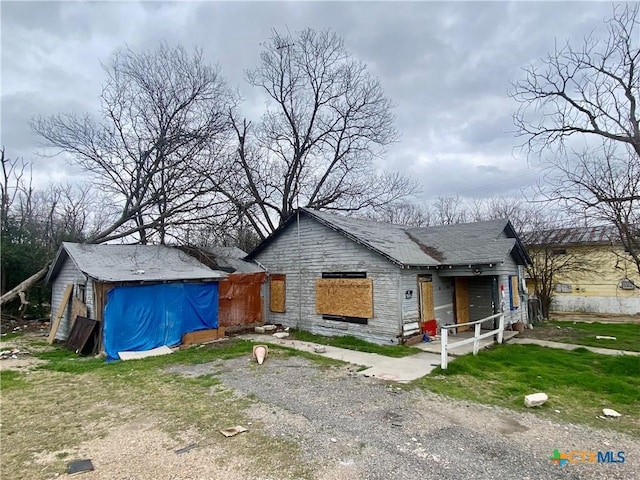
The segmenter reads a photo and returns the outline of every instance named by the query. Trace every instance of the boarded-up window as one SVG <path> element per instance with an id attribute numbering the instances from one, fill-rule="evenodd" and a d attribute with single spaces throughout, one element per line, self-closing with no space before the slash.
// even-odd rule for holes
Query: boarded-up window
<path id="1" fill-rule="evenodd" d="M 285 311 L 286 276 L 283 274 L 272 274 L 270 280 L 270 312 L 284 313 Z"/>
<path id="2" fill-rule="evenodd" d="M 518 285 L 518 275 L 510 276 L 510 305 L 512 310 L 517 309 L 520 305 L 520 301 Z"/>
<path id="3" fill-rule="evenodd" d="M 324 278 L 316 280 L 316 310 L 318 314 L 338 317 L 335 319 L 341 319 L 347 321 L 351 319 L 364 319 L 373 318 L 373 283 L 371 279 L 337 278 Z"/>

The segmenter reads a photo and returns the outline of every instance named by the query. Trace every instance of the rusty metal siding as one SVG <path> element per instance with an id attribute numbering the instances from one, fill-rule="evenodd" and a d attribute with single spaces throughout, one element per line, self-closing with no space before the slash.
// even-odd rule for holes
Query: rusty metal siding
<path id="1" fill-rule="evenodd" d="M 402 329 L 402 323 L 398 293 L 400 269 L 392 263 L 317 221 L 301 216 L 300 221 L 300 249 L 298 249 L 298 227 L 295 221 L 266 248 L 257 254 L 256 260 L 267 268 L 270 274 L 286 274 L 285 313 L 267 312 L 269 321 L 325 335 L 353 335 L 366 340 L 381 343 L 396 343 Z M 373 316 L 366 325 L 324 319 L 316 311 L 316 280 L 322 277 L 322 272 L 345 272 L 349 271 L 367 272 L 367 278 L 373 279 Z"/>
<path id="2" fill-rule="evenodd" d="M 219 325 L 224 327 L 229 331 L 236 330 L 257 325 L 263 322 L 263 285 L 266 279 L 266 273 L 250 273 L 248 274 L 230 274 L 228 279 L 219 283 L 219 310 L 218 315 Z"/>

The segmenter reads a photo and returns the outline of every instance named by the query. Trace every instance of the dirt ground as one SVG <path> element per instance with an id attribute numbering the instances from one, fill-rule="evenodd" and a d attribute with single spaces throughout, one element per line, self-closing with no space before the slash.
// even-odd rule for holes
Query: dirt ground
<path id="1" fill-rule="evenodd" d="M 527 412 L 518 412 L 445 398 L 417 389 L 358 375 L 356 366 L 327 366 L 296 356 L 272 355 L 261 367 L 246 356 L 197 365 L 171 365 L 166 372 L 192 378 L 210 375 L 220 380 L 228 402 L 244 406 L 246 432 L 228 439 L 216 432 L 207 435 L 198 425 L 175 432 L 166 418 L 160 418 L 132 408 L 81 426 L 85 439 L 74 448 L 56 449 L 55 445 L 30 457 L 27 461 L 33 467 L 28 476 L 19 471 L 3 472 L 2 478 L 54 479 L 67 476 L 51 467 L 57 462 L 90 457 L 96 470 L 78 476 L 83 480 L 140 479 L 190 480 L 195 479 L 289 479 L 305 478 L 323 480 L 369 479 L 501 479 L 621 479 L 640 478 L 640 439 L 606 429 L 607 423 L 626 419 L 603 420 L 603 430 L 546 419 Z M 561 468 L 551 463 L 549 458 L 556 448 L 561 452 L 604 451 L 626 452 L 623 464 L 571 464 Z M 275 457 L 276 449 L 280 459 L 277 469 L 262 467 L 262 458 Z M 64 418 L 51 419 L 56 423 L 71 421 L 68 428 L 75 429 L 72 411 Z M 46 426 L 25 424 L 24 428 L 34 428 L 34 434 L 46 435 Z M 116 407 L 106 402 L 95 407 L 112 414 Z M 64 377 L 71 387 L 82 377 Z M 175 453 L 179 448 L 190 447 L 185 453 Z M 3 449 L 12 447 L 3 438 Z"/>

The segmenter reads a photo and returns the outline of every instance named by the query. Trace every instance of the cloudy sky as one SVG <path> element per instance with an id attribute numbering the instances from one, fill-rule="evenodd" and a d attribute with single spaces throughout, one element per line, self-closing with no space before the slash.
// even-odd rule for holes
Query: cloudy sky
<path id="1" fill-rule="evenodd" d="M 303 28 L 332 29 L 344 38 L 347 48 L 380 79 L 388 96 L 398 105 L 395 111 L 402 141 L 391 147 L 381 165 L 419 178 L 424 201 L 444 194 L 478 198 L 495 194 L 512 194 L 536 181 L 540 173 L 515 147 L 519 144 L 513 133 L 512 115 L 517 106 L 508 96 L 509 84 L 523 75 L 521 70 L 567 39 L 579 44 L 586 33 L 603 31 L 602 19 L 611 15 L 611 4 L 587 2 L 491 2 L 409 2 L 324 2 L 178 2 L 1 2 L 2 122 L 1 140 L 9 157 L 34 161 L 37 182 L 81 178 L 81 174 L 60 158 L 45 158 L 27 124 L 33 116 L 67 112 L 97 112 L 104 75 L 99 61 L 107 62 L 112 51 L 127 44 L 133 49 L 153 48 L 162 40 L 187 47 L 201 46 L 208 61 L 219 66 L 230 84 L 238 87 L 245 97 L 244 114 L 256 121 L 263 102 L 243 80 L 244 71 L 258 64 L 260 43 L 268 39 L 273 29 L 293 32 Z"/>

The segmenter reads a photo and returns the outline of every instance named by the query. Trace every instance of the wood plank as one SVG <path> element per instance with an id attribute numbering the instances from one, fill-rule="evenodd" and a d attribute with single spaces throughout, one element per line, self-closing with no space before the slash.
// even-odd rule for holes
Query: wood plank
<path id="1" fill-rule="evenodd" d="M 469 317 L 470 309 L 469 304 L 468 279 L 463 277 L 456 277 L 454 291 L 455 297 L 455 301 L 456 323 L 465 323 L 469 322 Z M 457 329 L 458 332 L 469 330 L 470 326 L 464 326 Z"/>
<path id="2" fill-rule="evenodd" d="M 87 317 L 88 310 L 86 305 L 79 299 L 75 295 L 72 297 L 71 318 L 70 316 L 71 323 L 70 328 L 72 331 L 77 317 L 79 316 L 83 317 Z"/>
<path id="3" fill-rule="evenodd" d="M 73 284 L 68 284 L 63 294 L 62 300 L 55 317 L 51 325 L 51 330 L 49 336 L 47 340 L 49 344 L 52 344 L 55 339 L 56 334 L 65 311 L 72 293 L 73 289 Z"/>
<path id="4" fill-rule="evenodd" d="M 421 310 L 421 317 L 422 323 L 424 323 L 435 318 L 434 308 L 433 291 L 433 281 L 420 281 L 421 295 L 420 294 Z"/>
<path id="5" fill-rule="evenodd" d="M 285 313 L 286 285 L 286 279 L 285 275 L 279 274 L 272 274 L 270 281 L 270 312 Z"/>
<path id="6" fill-rule="evenodd" d="M 66 347 L 71 349 L 80 355 L 84 353 L 93 353 L 95 348 L 96 341 L 95 334 L 98 324 L 97 320 L 90 319 L 84 316 L 78 316 L 70 332 L 69 337 L 66 343 Z"/>
<path id="7" fill-rule="evenodd" d="M 373 319 L 373 281 L 370 279 L 351 279 L 337 278 L 335 279 L 316 279 L 316 310 L 317 314 L 336 315 Z"/>
<path id="8" fill-rule="evenodd" d="M 209 342 L 220 338 L 224 337 L 224 328 L 219 328 L 217 329 L 209 329 L 196 331 L 187 333 L 183 335 L 182 340 L 180 347 L 183 348 L 196 344 Z"/>

